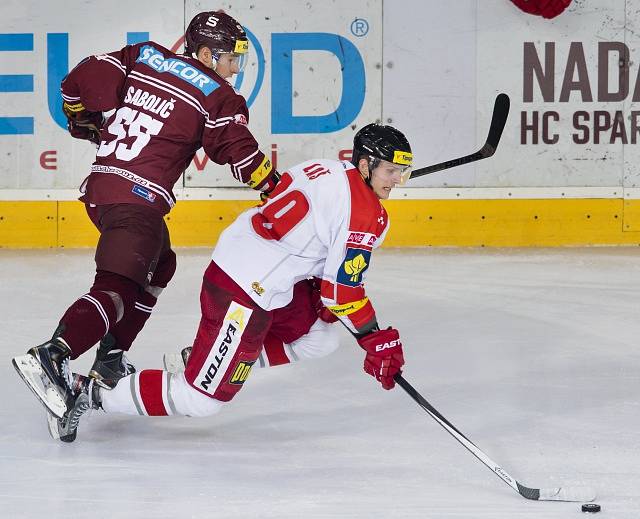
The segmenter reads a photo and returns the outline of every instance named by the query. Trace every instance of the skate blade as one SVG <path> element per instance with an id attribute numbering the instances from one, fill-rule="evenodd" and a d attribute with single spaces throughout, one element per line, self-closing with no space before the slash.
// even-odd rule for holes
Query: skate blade
<path id="1" fill-rule="evenodd" d="M 44 405 L 47 410 L 57 418 L 61 418 L 67 410 L 67 408 L 64 400 L 56 390 L 51 387 L 51 382 L 45 374 L 36 359 L 30 354 L 14 357 L 12 361 L 14 367 L 20 376 L 39 401 Z"/>
<path id="2" fill-rule="evenodd" d="M 49 432 L 51 436 L 54 440 L 59 440 L 66 443 L 70 443 L 75 441 L 77 434 L 77 429 L 73 430 L 71 433 L 67 432 L 61 432 L 60 425 L 60 421 L 55 416 L 50 413 L 47 413 L 47 419 Z"/>
<path id="3" fill-rule="evenodd" d="M 54 440 L 60 440 L 60 435 L 58 425 L 58 419 L 54 415 L 47 411 L 47 421 L 49 432 L 51 436 Z"/>

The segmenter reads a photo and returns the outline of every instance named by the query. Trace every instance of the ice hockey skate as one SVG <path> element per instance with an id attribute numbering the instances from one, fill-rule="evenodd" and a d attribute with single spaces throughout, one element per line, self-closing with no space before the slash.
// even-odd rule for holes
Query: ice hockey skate
<path id="1" fill-rule="evenodd" d="M 12 362 L 17 372 L 34 394 L 51 414 L 58 418 L 62 418 L 73 402 L 73 393 L 70 387 L 71 383 L 71 376 L 68 363 L 71 351 L 62 338 L 54 338 L 44 344 L 31 348 L 27 354 L 15 357 Z"/>
<path id="2" fill-rule="evenodd" d="M 107 333 L 102 339 L 97 350 L 96 357 L 88 376 L 94 379 L 99 386 L 109 389 L 113 388 L 121 378 L 128 376 L 136 371 L 134 366 L 130 363 L 122 350 L 117 348 L 116 341 L 112 334 Z"/>
<path id="3" fill-rule="evenodd" d="M 187 362 L 192 350 L 191 346 L 182 349 L 180 354 L 174 353 L 165 353 L 163 356 L 163 364 L 165 370 L 175 374 L 184 371 L 186 366 Z"/>
<path id="4" fill-rule="evenodd" d="M 73 403 L 60 419 L 50 413 L 47 413 L 48 426 L 50 434 L 54 439 L 69 443 L 75 441 L 80 418 L 90 409 L 100 409 L 100 402 L 98 396 L 99 386 L 94 385 L 95 381 L 93 378 L 85 377 L 74 373 L 72 387 L 74 394 Z"/>

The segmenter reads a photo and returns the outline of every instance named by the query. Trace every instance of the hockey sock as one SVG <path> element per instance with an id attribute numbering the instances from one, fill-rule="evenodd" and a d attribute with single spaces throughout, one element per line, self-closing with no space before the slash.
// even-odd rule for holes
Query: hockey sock
<path id="1" fill-rule="evenodd" d="M 210 416 L 218 412 L 225 403 L 198 392 L 188 384 L 183 373 L 175 374 L 160 370 L 143 370 L 120 380 L 113 390 L 100 389 L 101 404 L 104 411 L 108 413 L 118 412 L 132 415 L 151 416 L 166 416 L 170 415 L 195 416 Z"/>
<path id="2" fill-rule="evenodd" d="M 131 310 L 125 313 L 124 317 L 110 330 L 116 341 L 117 348 L 128 351 L 137 336 L 144 326 L 149 317 L 157 301 L 156 297 L 147 291 L 142 291 Z"/>
<path id="3" fill-rule="evenodd" d="M 168 394 L 168 372 L 160 370 L 143 370 L 120 380 L 113 390 L 101 390 L 102 406 L 106 412 L 118 412 L 127 414 L 149 416 L 165 416 L 169 415 L 165 406 Z"/>
<path id="4" fill-rule="evenodd" d="M 104 271 L 97 271 L 94 284 L 89 292 L 78 299 L 67 309 L 60 322 L 63 327 L 62 337 L 72 349 L 72 359 L 76 359 L 100 340 L 126 313 L 131 311 L 134 302 L 140 290 L 137 284 L 133 281 L 120 275 Z"/>
<path id="5" fill-rule="evenodd" d="M 268 333 L 264 340 L 264 346 L 260 354 L 258 361 L 258 367 L 268 367 L 291 363 L 292 361 L 296 361 L 297 359 L 291 348 L 284 344 L 283 341 L 276 337 L 272 334 Z"/>
<path id="6" fill-rule="evenodd" d="M 117 320 L 117 308 L 110 294 L 100 291 L 91 290 L 73 303 L 66 311 L 60 322 L 65 327 L 61 336 L 70 347 L 72 351 L 72 359 L 76 358 L 88 350 L 106 334 L 111 326 Z"/>

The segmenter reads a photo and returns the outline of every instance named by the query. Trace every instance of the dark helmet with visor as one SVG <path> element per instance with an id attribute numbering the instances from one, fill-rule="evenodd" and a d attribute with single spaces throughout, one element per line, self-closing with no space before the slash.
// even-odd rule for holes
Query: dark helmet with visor
<path id="1" fill-rule="evenodd" d="M 195 57 L 202 46 L 208 47 L 211 51 L 216 63 L 222 53 L 237 54 L 239 61 L 239 69 L 242 70 L 246 61 L 246 57 L 249 47 L 249 42 L 244 28 L 232 17 L 221 11 L 206 11 L 198 14 L 191 20 L 185 34 L 185 55 Z"/>
<path id="2" fill-rule="evenodd" d="M 410 145 L 403 133 L 391 126 L 372 123 L 365 126 L 357 132 L 354 138 L 352 158 L 352 162 L 357 168 L 360 158 L 367 158 L 370 171 L 374 169 L 384 160 L 402 167 L 401 186 L 409 179 L 412 160 L 412 154 Z"/>

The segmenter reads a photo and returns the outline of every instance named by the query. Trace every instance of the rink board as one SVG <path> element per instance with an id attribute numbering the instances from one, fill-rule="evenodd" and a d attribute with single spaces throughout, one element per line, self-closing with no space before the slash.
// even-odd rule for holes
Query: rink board
<path id="1" fill-rule="evenodd" d="M 389 247 L 444 246 L 481 246 L 504 247 L 529 246 L 620 245 L 640 244 L 640 200 L 615 198 L 599 199 L 433 200 L 388 200 L 385 204 L 391 219 L 391 227 L 384 245 Z M 0 201 L 0 248 L 95 247 L 98 235 L 86 215 L 83 204 L 72 200 L 58 201 Z M 171 232 L 172 243 L 176 246 L 213 246 L 221 231 L 231 223 L 238 214 L 255 204 L 256 200 L 182 200 L 166 218 Z"/>

